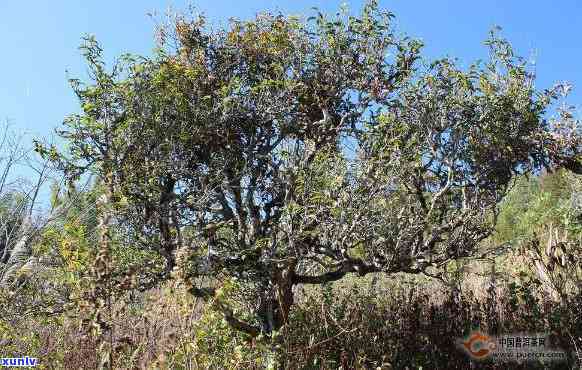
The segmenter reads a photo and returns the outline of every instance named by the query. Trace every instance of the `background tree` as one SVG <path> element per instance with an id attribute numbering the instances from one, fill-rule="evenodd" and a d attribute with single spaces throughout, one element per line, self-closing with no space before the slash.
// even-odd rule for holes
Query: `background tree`
<path id="1" fill-rule="evenodd" d="M 43 190 L 48 182 L 55 179 L 56 175 L 50 161 L 39 158 L 26 143 L 27 137 L 26 133 L 13 130 L 12 126 L 7 123 L 1 127 L 0 132 L 0 243 L 0 286 L 5 286 L 13 283 L 16 278 L 21 272 L 35 270 L 36 261 L 32 254 L 32 242 L 38 236 L 40 231 L 51 219 L 54 214 L 44 213 L 43 204 L 38 201 L 39 195 Z"/>

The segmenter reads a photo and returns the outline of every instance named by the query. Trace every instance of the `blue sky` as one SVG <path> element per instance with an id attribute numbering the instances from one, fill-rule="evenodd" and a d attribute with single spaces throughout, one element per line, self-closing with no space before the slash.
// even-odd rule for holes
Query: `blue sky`
<path id="1" fill-rule="evenodd" d="M 154 21 L 146 14 L 155 11 L 162 14 L 169 6 L 183 10 L 190 2 L 182 1 L 143 0 L 137 1 L 76 1 L 68 0 L 38 1 L 0 1 L 0 43 L 2 50 L 0 61 L 0 121 L 9 120 L 15 125 L 36 134 L 45 135 L 62 122 L 64 116 L 78 110 L 77 103 L 67 83 L 66 69 L 74 77 L 85 77 L 85 70 L 77 48 L 84 33 L 93 33 L 102 44 L 109 59 L 125 52 L 149 54 L 153 46 Z M 497 0 L 484 2 L 452 0 L 428 1 L 396 0 L 382 0 L 381 6 L 395 12 L 398 30 L 425 41 L 425 54 L 433 58 L 448 55 L 456 56 L 467 64 L 486 55 L 482 42 L 493 25 L 503 26 L 505 36 L 510 39 L 520 54 L 527 56 L 536 54 L 539 87 L 550 87 L 555 81 L 568 80 L 576 86 L 570 102 L 580 107 L 582 99 L 582 70 L 579 65 L 582 58 L 581 30 L 582 20 L 582 2 L 574 0 L 549 1 L 529 0 Z M 342 1 L 302 0 L 288 1 L 226 0 L 199 0 L 192 3 L 209 17 L 212 23 L 219 24 L 231 17 L 247 18 L 262 10 L 272 10 L 295 14 L 306 14 L 313 5 L 328 11 L 336 11 Z M 347 1 L 351 9 L 358 10 L 362 1 Z"/>

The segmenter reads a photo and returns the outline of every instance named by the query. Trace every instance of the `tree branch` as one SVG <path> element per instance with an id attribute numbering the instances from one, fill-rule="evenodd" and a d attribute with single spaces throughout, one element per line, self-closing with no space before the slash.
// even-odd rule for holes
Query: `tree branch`
<path id="1" fill-rule="evenodd" d="M 252 337 L 257 337 L 260 333 L 260 329 L 235 317 L 233 313 L 232 309 L 226 306 L 222 303 L 218 301 L 214 301 L 214 305 L 218 310 L 222 312 L 225 320 L 232 329 L 246 333 Z M 216 288 L 199 288 L 193 287 L 188 290 L 193 296 L 207 300 L 211 298 L 215 297 L 216 292 Z"/>
<path id="2" fill-rule="evenodd" d="M 349 273 L 357 273 L 361 276 L 374 272 L 381 272 L 382 270 L 377 267 L 367 264 L 360 259 L 350 259 L 342 262 L 340 267 L 336 270 L 315 276 L 299 275 L 295 275 L 293 279 L 293 284 L 322 284 L 339 280 Z"/>

